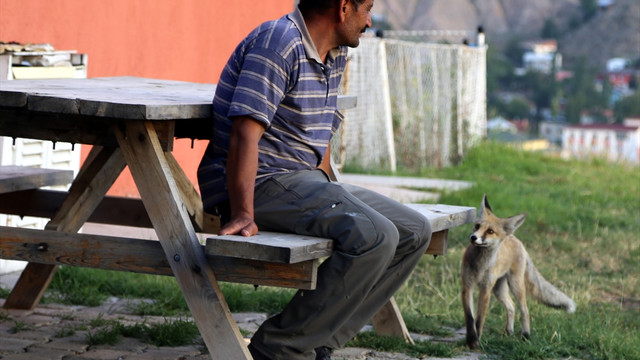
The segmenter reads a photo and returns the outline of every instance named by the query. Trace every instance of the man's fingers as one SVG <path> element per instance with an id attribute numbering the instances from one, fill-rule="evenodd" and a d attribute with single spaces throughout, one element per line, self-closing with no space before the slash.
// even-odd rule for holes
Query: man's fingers
<path id="1" fill-rule="evenodd" d="M 218 235 L 240 235 L 248 237 L 257 234 L 258 230 L 257 225 L 252 221 L 246 222 L 236 221 L 232 221 L 227 224 L 221 228 Z"/>

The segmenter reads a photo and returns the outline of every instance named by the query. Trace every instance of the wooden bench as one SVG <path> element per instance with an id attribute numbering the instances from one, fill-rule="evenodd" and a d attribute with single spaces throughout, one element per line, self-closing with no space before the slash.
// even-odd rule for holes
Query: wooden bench
<path id="1" fill-rule="evenodd" d="M 209 256 L 250 260 L 262 263 L 275 263 L 293 267 L 288 272 L 289 277 L 293 271 L 298 275 L 301 282 L 305 287 L 297 287 L 303 289 L 314 289 L 316 280 L 319 261 L 323 258 L 331 255 L 333 246 L 332 240 L 328 239 L 290 234 L 262 232 L 252 237 L 244 237 L 235 235 L 215 236 L 206 239 L 205 253 Z M 475 221 L 476 208 L 435 204 L 406 204 L 425 216 L 425 220 L 430 222 L 433 233 L 431 242 L 425 254 L 437 255 L 446 255 L 448 239 L 448 229 Z M 377 333 L 384 335 L 391 335 L 403 337 L 407 342 L 413 343 L 394 298 L 371 320 Z M 287 286 L 275 280 L 271 285 L 282 286 Z"/>
<path id="2" fill-rule="evenodd" d="M 218 280 L 222 281 L 308 290 L 315 289 L 319 264 L 322 259 L 331 255 L 333 250 L 333 240 L 302 235 L 264 232 L 252 237 L 211 235 L 219 231 L 219 219 L 208 214 L 201 214 L 205 218 L 193 222 L 207 238 L 203 250 Z M 20 260 L 51 265 L 68 265 L 145 273 L 159 275 L 173 275 L 159 242 L 152 240 L 144 240 L 79 233 L 66 233 L 7 227 L 0 227 L 1 238 L 0 253 L 4 259 Z M 43 186 L 62 185 L 72 181 L 72 171 L 4 166 L 0 168 L 0 213 L 51 218 L 63 202 L 67 192 L 38 189 Z M 429 221 L 433 230 L 432 240 L 425 254 L 436 256 L 447 254 L 448 230 L 475 221 L 476 208 L 435 204 L 406 204 L 425 216 L 425 221 Z M 152 227 L 141 200 L 112 197 L 106 197 L 88 220 L 93 222 L 143 227 Z M 378 334 L 401 336 L 412 342 L 394 298 L 371 320 Z M 145 253 L 146 257 L 137 257 L 138 253 Z M 138 248 L 131 252 L 132 243 Z M 113 213 L 113 209 L 120 209 L 117 215 Z"/>

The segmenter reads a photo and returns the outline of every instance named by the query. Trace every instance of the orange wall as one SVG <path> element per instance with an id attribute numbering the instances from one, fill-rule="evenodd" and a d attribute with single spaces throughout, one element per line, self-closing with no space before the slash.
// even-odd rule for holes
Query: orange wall
<path id="1" fill-rule="evenodd" d="M 89 54 L 88 77 L 118 76 L 136 76 L 206 83 L 215 83 L 228 57 L 240 40 L 259 23 L 276 18 L 292 10 L 294 0 L 55 0 L 0 0 L 0 40 L 27 43 L 50 43 L 58 50 L 73 50 Z M 192 149 L 190 140 L 177 140 L 174 154 L 191 180 L 196 185 L 196 168 L 206 145 L 205 141 L 197 141 Z M 123 196 L 137 196 L 137 192 L 128 171 L 117 182 L 109 194 Z M 83 157 L 88 149 L 83 146 Z"/>

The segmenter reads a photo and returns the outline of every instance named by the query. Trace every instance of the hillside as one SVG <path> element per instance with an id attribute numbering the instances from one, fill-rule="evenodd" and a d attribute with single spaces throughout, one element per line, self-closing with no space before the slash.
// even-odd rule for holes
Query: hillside
<path id="1" fill-rule="evenodd" d="M 632 60 L 640 58 L 640 0 L 617 0 L 617 4 L 610 9 L 597 15 L 582 27 L 561 37 L 558 47 L 567 61 L 574 61 L 584 56 L 588 63 L 592 65 L 601 66 L 611 57 L 625 57 Z"/>
<path id="2" fill-rule="evenodd" d="M 591 66 L 602 67 L 607 58 L 616 57 L 640 58 L 640 0 L 617 0 L 613 7 L 597 15 L 588 22 L 573 31 L 569 31 L 571 21 L 581 17 L 580 0 L 508 0 L 463 0 L 449 1 L 425 0 L 376 0 L 373 10 L 374 14 L 383 16 L 393 29 L 402 30 L 475 30 L 479 24 L 485 28 L 489 44 L 500 47 L 510 38 L 516 36 L 523 39 L 533 39 L 538 38 L 547 19 L 552 19 L 563 34 L 559 40 L 560 50 L 568 64 L 584 56 Z"/>

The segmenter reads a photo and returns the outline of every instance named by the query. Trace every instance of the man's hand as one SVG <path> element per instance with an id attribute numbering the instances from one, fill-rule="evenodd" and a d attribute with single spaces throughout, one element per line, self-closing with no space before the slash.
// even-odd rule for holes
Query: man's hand
<path id="1" fill-rule="evenodd" d="M 233 218 L 219 230 L 219 235 L 231 235 L 238 234 L 244 236 L 252 236 L 258 233 L 258 228 L 254 221 L 251 217 L 247 216 L 239 216 Z"/>

